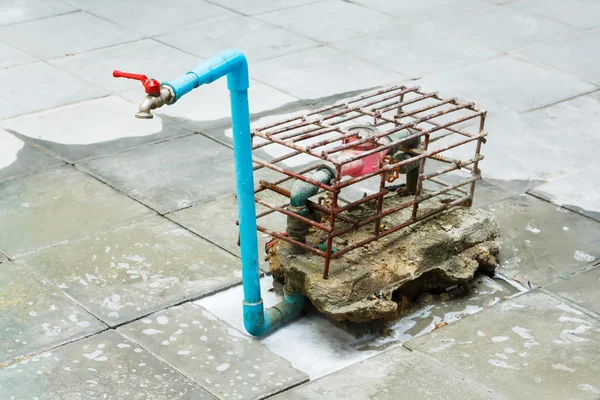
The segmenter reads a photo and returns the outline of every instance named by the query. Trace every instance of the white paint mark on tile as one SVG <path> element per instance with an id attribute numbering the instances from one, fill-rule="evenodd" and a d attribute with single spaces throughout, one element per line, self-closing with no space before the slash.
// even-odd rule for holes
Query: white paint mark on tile
<path id="1" fill-rule="evenodd" d="M 512 326 L 512 331 L 521 337 L 525 339 L 534 339 L 534 338 L 529 332 L 531 331 L 527 329 L 517 326 L 513 327 Z"/>
<path id="2" fill-rule="evenodd" d="M 591 262 L 595 260 L 597 258 L 582 251 L 577 250 L 574 254 L 574 259 L 578 261 L 585 262 Z"/>
<path id="3" fill-rule="evenodd" d="M 494 336 L 496 337 L 492 337 L 492 341 L 495 342 L 503 342 L 508 340 L 511 338 L 504 336 Z"/>

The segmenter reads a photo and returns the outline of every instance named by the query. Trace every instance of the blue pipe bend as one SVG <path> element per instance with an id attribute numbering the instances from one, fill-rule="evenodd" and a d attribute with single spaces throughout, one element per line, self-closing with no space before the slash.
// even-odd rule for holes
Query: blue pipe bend
<path id="1" fill-rule="evenodd" d="M 252 150 L 250 130 L 250 120 L 247 91 L 249 87 L 248 67 L 246 58 L 240 50 L 228 49 L 203 62 L 184 75 L 161 84 L 172 88 L 174 95 L 173 104 L 180 98 L 203 84 L 208 84 L 222 77 L 227 76 L 231 107 L 237 194 L 242 264 L 242 275 L 244 296 L 243 307 L 245 329 L 254 336 L 261 336 L 298 316 L 306 303 L 306 299 L 301 293 L 288 291 L 284 286 L 284 301 L 265 311 L 260 291 L 260 276 L 258 258 L 258 249 L 252 156 Z"/>

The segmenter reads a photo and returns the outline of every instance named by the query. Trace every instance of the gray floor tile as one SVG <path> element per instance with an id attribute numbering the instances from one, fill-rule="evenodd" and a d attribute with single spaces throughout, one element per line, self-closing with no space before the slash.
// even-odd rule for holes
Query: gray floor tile
<path id="1" fill-rule="evenodd" d="M 3 88 L 11 96 L 3 96 L 0 100 L 0 119 L 2 119 L 73 103 L 88 99 L 100 97 L 108 94 L 104 89 L 79 79 L 65 72 L 44 63 L 36 63 L 0 70 L 0 80 L 3 84 Z M 24 81 L 28 84 L 23 85 Z"/>
<path id="2" fill-rule="evenodd" d="M 570 276 L 551 285 L 546 288 L 547 291 L 573 302 L 599 317 L 600 317 L 600 268 L 598 266 L 590 270 L 574 275 Z"/>
<path id="3" fill-rule="evenodd" d="M 75 5 L 94 14 L 125 27 L 150 35 L 155 35 L 171 31 L 211 22 L 219 21 L 238 16 L 239 14 L 202 0 L 171 0 L 166 7 L 163 0 L 130 1 L 108 0 L 100 2 L 93 0 L 69 0 Z"/>
<path id="4" fill-rule="evenodd" d="M 501 235 L 498 241 L 501 246 L 499 258 L 500 267 L 498 272 L 527 286 L 528 280 L 534 288 L 550 283 L 560 277 L 580 270 L 600 258 L 600 224 L 589 219 L 528 195 L 520 195 L 495 203 L 485 208 L 496 216 L 501 230 Z"/>
<path id="5" fill-rule="evenodd" d="M 262 399 L 308 380 L 306 374 L 292 368 L 289 362 L 272 353 L 259 342 L 249 338 L 218 319 L 200 306 L 191 303 L 187 303 L 155 314 L 118 329 L 118 332 L 135 341 L 220 398 Z"/>
<path id="6" fill-rule="evenodd" d="M 57 159 L 24 142 L 15 136 L 0 128 L 0 182 L 13 177 L 63 165 L 65 164 Z"/>
<path id="7" fill-rule="evenodd" d="M 209 201 L 223 194 L 235 192 L 234 164 L 232 150 L 200 135 L 190 136 L 144 147 L 115 155 L 78 164 L 79 167 L 89 172 L 118 189 L 161 213 L 177 210 L 198 203 Z"/>
<path id="8" fill-rule="evenodd" d="M 463 14 L 450 18 L 446 18 L 431 22 L 430 24 L 445 32 L 465 40 L 481 44 L 500 51 L 508 51 L 518 49 L 549 40 L 556 39 L 576 31 L 576 29 L 547 18 L 502 6 L 494 6 Z"/>
<path id="9" fill-rule="evenodd" d="M 22 51 L 3 43 L 0 43 L 0 69 L 2 69 L 38 61 L 38 59 Z"/>
<path id="10" fill-rule="evenodd" d="M 117 228 L 105 233 L 98 233 L 91 237 L 40 252 L 20 260 L 42 277 L 56 285 L 90 312 L 109 325 L 114 326 L 189 299 L 209 294 L 241 282 L 241 269 L 239 259 L 161 217 L 152 217 L 141 222 Z"/>
<path id="11" fill-rule="evenodd" d="M 382 12 L 399 17 L 410 22 L 421 22 L 479 8 L 487 7 L 490 5 L 484 0 L 422 0 L 418 1 L 406 0 L 397 0 L 393 1 L 385 0 L 350 0 L 356 3 L 361 4 L 367 7 L 376 9 Z"/>
<path id="12" fill-rule="evenodd" d="M 334 49 L 322 47 L 254 63 L 250 73 L 252 77 L 302 99 L 314 99 L 333 95 L 341 93 L 382 86 L 401 83 L 406 77 Z"/>
<path id="13" fill-rule="evenodd" d="M 290 8 L 306 4 L 314 3 L 323 0 L 220 0 L 218 4 L 224 7 L 244 15 L 253 15 Z"/>
<path id="14" fill-rule="evenodd" d="M 85 174 L 70 167 L 64 167 L 9 180 L 0 184 L 0 207 L 3 211 L 0 215 L 0 247 L 1 251 L 11 257 L 53 246 L 75 237 L 150 214 L 148 209 Z"/>
<path id="15" fill-rule="evenodd" d="M 576 35 L 555 41 L 524 49 L 516 53 L 519 56 L 532 61 L 537 64 L 552 67 L 565 72 L 571 73 L 583 80 L 591 82 L 596 84 L 600 82 L 600 73 L 595 66 L 600 60 L 600 56 L 595 52 L 590 52 L 591 48 L 600 48 L 600 31 L 595 31 Z"/>
<path id="16" fill-rule="evenodd" d="M 149 120 L 140 120 L 134 117 L 139 106 L 114 96 L 100 98 L 10 119 L 0 122 L 2 126 L 18 134 L 28 137 L 31 141 L 72 163 L 87 158 L 117 153 L 131 148 L 169 138 L 184 136 L 192 132 L 159 117 Z"/>
<path id="17" fill-rule="evenodd" d="M 0 344 L 0 363 L 25 355 L 35 353 L 86 336 L 104 329 L 105 325 L 58 293 L 44 286 L 33 277 L 32 273 L 13 263 L 2 263 L 0 270 L 0 298 L 3 302 L 0 306 Z"/>
<path id="18" fill-rule="evenodd" d="M 125 29 L 117 25 L 84 12 L 77 12 L 8 26 L 0 28 L 0 35 L 3 41 L 17 48 L 21 49 L 42 59 L 47 59 L 61 57 L 99 48 L 136 40 L 141 37 L 139 33 Z"/>
<path id="19" fill-rule="evenodd" d="M 364 36 L 334 44 L 335 47 L 372 62 L 414 78 L 448 68 L 454 67 L 493 56 L 498 54 L 480 47 L 459 41 L 433 28 L 416 25 L 410 25 L 372 35 Z"/>
<path id="20" fill-rule="evenodd" d="M 186 53 L 150 39 L 139 41 L 88 52 L 73 56 L 56 59 L 49 62 L 81 78 L 92 82 L 113 92 L 120 92 L 132 89 L 138 90 L 139 96 L 137 101 L 141 102 L 145 96 L 144 89 L 139 81 L 113 77 L 112 73 L 115 68 L 122 71 L 144 74 L 162 82 L 179 76 L 194 68 L 202 60 Z"/>
<path id="21" fill-rule="evenodd" d="M 241 256 L 240 249 L 238 245 L 239 227 L 235 224 L 238 217 L 238 210 L 235 195 L 228 195 L 209 202 L 190 207 L 167 215 L 167 217 L 232 253 Z M 286 231 L 286 216 L 274 213 L 259 219 L 258 224 L 278 232 Z M 257 232 L 258 238 L 259 262 L 263 268 L 268 271 L 268 263 L 264 262 L 264 247 L 273 238 L 261 232 Z M 271 198 L 263 200 L 279 205 L 284 204 L 285 198 L 279 196 L 275 199 Z M 265 206 L 257 205 L 257 213 L 267 210 Z"/>
<path id="22" fill-rule="evenodd" d="M 493 390 L 470 378 L 455 371 L 449 370 L 431 358 L 422 354 L 398 347 L 347 368 L 328 376 L 285 392 L 273 398 L 282 400 L 317 399 L 328 399 L 369 400 L 373 399 L 386 400 L 394 400 L 403 398 L 418 399 L 449 398 L 482 399 L 503 399 L 502 392 Z"/>
<path id="23" fill-rule="evenodd" d="M 7 261 L 7 259 L 4 255 L 0 254 L 0 263 Z"/>
<path id="24" fill-rule="evenodd" d="M 444 363 L 450 369 L 457 369 L 469 374 L 484 385 L 503 392 L 511 399 L 552 398 L 595 398 L 600 390 L 600 369 L 595 360 L 600 356 L 600 325 L 597 321 L 570 307 L 542 293 L 530 293 L 500 304 L 472 317 L 469 321 L 455 324 L 409 342 L 408 347 L 425 353 Z"/>
<path id="25" fill-rule="evenodd" d="M 598 134 L 588 127 L 596 120 L 600 121 L 600 104 L 587 95 L 573 100 L 566 101 L 550 107 L 522 114 L 511 110 L 505 105 L 488 107 L 487 100 L 477 105 L 488 109 L 485 130 L 488 134 L 487 143 L 481 148 L 485 158 L 480 164 L 483 177 L 495 185 L 504 188 L 514 193 L 523 193 L 535 186 L 579 171 L 586 166 L 597 165 L 600 151 L 600 141 L 593 138 Z M 457 147 L 443 153 L 447 156 L 468 159 L 474 155 L 475 143 Z M 450 137 L 434 142 L 433 147 L 438 148 L 450 144 Z M 580 145 L 574 146 L 574 141 Z"/>
<path id="26" fill-rule="evenodd" d="M 570 175 L 558 180 L 533 188 L 528 192 L 535 196 L 551 202 L 594 219 L 600 222 L 600 192 L 598 188 L 600 187 L 600 165 L 592 168 Z"/>
<path id="27" fill-rule="evenodd" d="M 522 0 L 511 3 L 510 7 L 547 17 L 580 28 L 588 29 L 600 26 L 600 3 L 594 0 Z"/>
<path id="28" fill-rule="evenodd" d="M 393 17 L 346 2 L 334 0 L 327 0 L 319 2 L 263 14 L 256 17 L 259 19 L 321 42 L 333 42 L 359 36 L 365 34 L 395 27 L 403 23 L 401 19 Z M 307 23 L 308 19 L 312 23 Z"/>
<path id="29" fill-rule="evenodd" d="M 534 136 L 545 138 L 550 135 L 553 135 L 552 142 L 556 142 L 559 137 L 565 137 L 586 142 L 583 146 L 567 146 L 573 147 L 581 153 L 585 153 L 585 148 L 590 145 L 598 145 L 600 142 L 600 131 L 596 129 L 590 129 L 590 126 L 599 126 L 600 122 L 600 92 L 597 91 L 593 93 L 568 100 L 526 114 L 522 117 L 530 122 L 529 124 L 539 129 L 539 133 Z M 580 165 L 590 165 L 587 159 L 583 159 Z M 565 138 L 560 146 L 564 148 L 568 144 Z"/>
<path id="30" fill-rule="evenodd" d="M 490 60 L 429 76 L 419 82 L 428 89 L 439 90 L 443 96 L 460 95 L 476 100 L 478 104 L 485 106 L 486 103 L 499 104 L 504 107 L 520 112 L 537 108 L 597 89 L 596 87 L 563 73 L 547 70 L 507 56 L 502 56 Z"/>
<path id="31" fill-rule="evenodd" d="M 156 39 L 192 54 L 205 58 L 208 58 L 217 54 L 224 49 L 233 48 L 241 50 L 251 62 L 273 57 L 316 46 L 316 42 L 283 29 L 260 21 L 251 17 L 240 17 L 220 22 L 202 25 L 202 26 L 183 31 L 178 31 L 159 36 Z"/>
<path id="32" fill-rule="evenodd" d="M 4 399 L 18 399 L 25 398 L 49 400 L 70 399 L 155 399 L 159 400 L 184 399 L 210 400 L 215 398 L 195 384 L 162 362 L 113 331 L 107 332 L 82 340 L 0 369 L 0 389 Z"/>
<path id="33" fill-rule="evenodd" d="M 59 0 L 21 0 L 17 2 L 9 1 L 0 3 L 0 25 L 4 25 L 17 23 L 30 20 L 48 17 L 76 11 L 77 9 L 63 1 Z"/>

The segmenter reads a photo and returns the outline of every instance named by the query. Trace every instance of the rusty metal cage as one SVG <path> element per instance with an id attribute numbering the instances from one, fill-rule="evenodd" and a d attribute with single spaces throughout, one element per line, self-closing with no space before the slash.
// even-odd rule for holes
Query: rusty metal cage
<path id="1" fill-rule="evenodd" d="M 486 111 L 478 108 L 471 102 L 461 102 L 455 98 L 443 99 L 435 92 L 424 92 L 419 86 L 411 87 L 396 85 L 270 123 L 252 131 L 256 193 L 258 231 L 284 241 L 324 258 L 323 277 L 327 279 L 331 260 L 434 215 L 457 206 L 471 206 L 476 182 L 481 176 L 477 164 L 484 158 L 480 153 L 481 146 L 485 141 L 484 127 Z M 283 232 L 264 226 L 263 218 L 274 213 L 297 219 L 322 232 L 326 239 L 320 247 L 298 241 Z M 289 185 L 295 179 L 317 186 L 328 200 L 323 202 L 309 201 L 307 206 L 327 216 L 319 222 L 288 210 L 290 196 Z M 410 200 L 386 209 L 382 200 L 392 190 L 385 185 L 396 178 L 402 166 L 417 165 L 418 177 L 414 194 Z M 356 177 L 342 177 L 342 169 L 345 164 L 388 150 L 395 146 L 408 155 L 403 161 L 395 162 L 386 158 L 372 172 Z M 344 200 L 340 194 L 342 190 L 377 176 L 379 181 L 376 192 L 353 201 Z M 365 238 L 332 251 L 333 239 L 369 224 L 373 225 L 372 234 Z M 456 199 L 424 214 L 417 213 L 420 203 L 451 191 L 460 194 Z M 330 185 L 322 183 L 303 175 L 326 164 L 337 172 Z M 376 203 L 376 213 L 365 219 L 356 219 L 345 212 L 370 201 Z M 381 219 L 412 206 L 410 217 L 399 224 L 381 229 Z M 370 124 L 378 129 L 378 134 L 367 138 L 358 138 L 348 128 L 357 123 Z M 470 143 L 475 148 L 473 157 L 469 159 L 445 156 L 444 152 Z M 370 149 L 349 158 L 340 159 L 338 155 L 346 149 L 369 142 Z M 443 176 L 455 170 L 467 171 L 468 177 L 453 183 L 443 182 Z M 282 204 L 274 204 L 266 200 L 265 190 L 287 198 Z M 270 146 L 277 146 L 278 157 L 273 158 L 264 156 Z M 406 129 L 408 133 L 398 140 L 384 139 Z M 423 190 L 424 181 L 437 185 L 437 190 Z M 427 160 L 434 160 L 436 166 L 443 165 L 441 169 L 426 168 Z M 416 138 L 421 138 L 419 148 L 405 145 Z M 290 162 L 297 157 L 305 157 L 301 163 Z M 344 221 L 343 228 L 336 228 L 337 221 Z M 301 164 L 303 168 L 287 167 L 291 165 Z M 270 179 L 260 179 L 261 175 L 268 175 Z M 346 140 L 354 135 L 354 140 L 350 143 Z M 270 174 L 264 174 L 264 168 L 270 170 Z M 469 185 L 467 190 L 460 188 Z"/>

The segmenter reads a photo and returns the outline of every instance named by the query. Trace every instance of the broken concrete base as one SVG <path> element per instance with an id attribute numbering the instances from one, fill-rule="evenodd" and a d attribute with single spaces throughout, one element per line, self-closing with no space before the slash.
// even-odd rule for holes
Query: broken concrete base
<path id="1" fill-rule="evenodd" d="M 494 240 L 499 234 L 499 227 L 493 215 L 481 209 L 458 208 L 383 238 L 331 261 L 329 279 L 322 278 L 324 258 L 311 254 L 299 254 L 287 243 L 280 241 L 275 245 L 270 255 L 270 268 L 276 279 L 285 280 L 290 287 L 305 294 L 318 310 L 334 320 L 360 323 L 378 319 L 387 319 L 399 316 L 404 310 L 408 301 L 423 291 L 442 292 L 472 279 L 476 271 L 480 269 L 493 272 L 497 266 L 495 255 L 500 251 Z M 410 218 L 412 207 L 382 219 L 381 225 L 394 226 Z M 351 244 L 371 235 L 373 225 L 369 224 L 343 238 Z M 419 214 L 438 208 L 450 198 L 436 198 L 420 204 Z M 384 199 L 384 210 L 412 199 L 407 197 L 392 196 Z M 323 240 L 312 229 L 306 242 L 315 246 Z M 341 222 L 336 224 L 336 228 L 344 226 Z"/>

